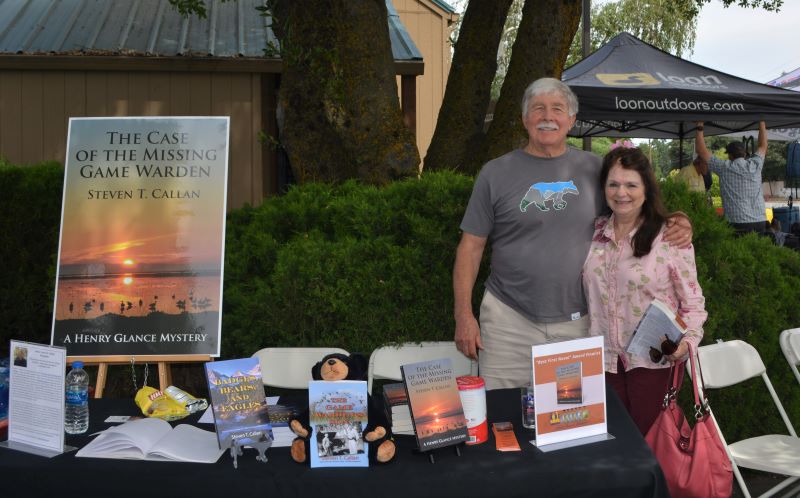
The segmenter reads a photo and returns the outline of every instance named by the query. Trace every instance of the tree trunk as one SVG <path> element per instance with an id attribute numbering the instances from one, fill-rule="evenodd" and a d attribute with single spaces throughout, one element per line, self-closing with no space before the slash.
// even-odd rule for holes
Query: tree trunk
<path id="1" fill-rule="evenodd" d="M 318 0 L 310 8 L 309 3 L 292 0 L 277 0 L 272 3 L 273 27 L 281 43 L 283 71 L 278 98 L 280 140 L 288 155 L 295 178 L 300 183 L 312 181 L 340 181 L 356 177 L 369 184 L 383 184 L 394 179 L 418 173 L 419 157 L 413 134 L 403 123 L 398 97 L 384 0 Z"/>
<path id="2" fill-rule="evenodd" d="M 581 16 L 581 0 L 527 0 L 523 9 L 523 16 L 513 48 L 511 61 L 485 142 L 487 146 L 483 155 L 475 155 L 471 169 L 476 170 L 487 160 L 497 157 L 523 145 L 527 142 L 527 134 L 522 124 L 521 111 L 522 97 L 527 86 L 536 79 L 543 77 L 560 78 L 572 39 L 576 32 Z"/>
<path id="3" fill-rule="evenodd" d="M 482 0 L 470 2 L 464 15 L 446 88 L 435 131 L 423 165 L 426 170 L 450 169 L 463 170 L 469 158 L 482 149 L 484 120 L 490 99 L 491 86 L 497 67 L 497 50 L 509 8 L 513 0 Z"/>

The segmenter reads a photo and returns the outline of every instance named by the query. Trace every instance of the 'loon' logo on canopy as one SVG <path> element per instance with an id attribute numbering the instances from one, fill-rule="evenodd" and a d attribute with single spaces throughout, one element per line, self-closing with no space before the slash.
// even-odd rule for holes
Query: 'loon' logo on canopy
<path id="1" fill-rule="evenodd" d="M 649 73 L 600 73 L 595 75 L 599 81 L 608 86 L 652 86 L 660 84 L 659 80 Z"/>
<path id="2" fill-rule="evenodd" d="M 728 88 L 723 83 L 718 76 L 713 74 L 680 76 L 668 74 L 666 75 L 660 72 L 654 74 L 639 72 L 641 73 L 599 73 L 595 75 L 599 81 L 608 86 L 621 87 L 633 87 L 665 85 L 670 87 L 683 88 L 704 88 L 708 89 L 715 88 Z"/>

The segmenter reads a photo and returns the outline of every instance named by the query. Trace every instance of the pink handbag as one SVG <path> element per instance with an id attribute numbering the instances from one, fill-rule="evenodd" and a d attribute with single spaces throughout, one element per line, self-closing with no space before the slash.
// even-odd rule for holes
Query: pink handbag
<path id="1" fill-rule="evenodd" d="M 675 404 L 677 389 L 677 369 L 673 366 L 671 374 L 671 384 L 665 397 L 662 410 L 644 438 L 655 455 L 664 473 L 671 497 L 675 498 L 688 497 L 714 498 L 719 497 L 730 497 L 732 492 L 732 466 L 710 414 L 708 403 L 704 396 L 701 404 L 697 382 L 702 382 L 702 371 L 697 376 L 695 369 L 696 360 L 694 348 L 690 347 L 690 359 L 695 405 L 696 424 L 692 429 L 680 407 Z"/>

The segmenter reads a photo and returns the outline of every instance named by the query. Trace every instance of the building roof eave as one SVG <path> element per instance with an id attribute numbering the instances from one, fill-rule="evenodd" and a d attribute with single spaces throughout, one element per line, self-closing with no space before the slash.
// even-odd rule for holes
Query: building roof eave
<path id="1" fill-rule="evenodd" d="M 282 72 L 282 60 L 275 59 L 239 57 L 235 58 L 173 56 L 175 57 L 110 55 L 10 54 L 0 53 L 0 69 L 23 70 L 143 71 L 176 72 L 224 72 L 247 73 L 271 73 L 276 74 Z M 424 62 L 420 60 L 395 60 L 394 65 L 395 75 L 424 75 Z"/>

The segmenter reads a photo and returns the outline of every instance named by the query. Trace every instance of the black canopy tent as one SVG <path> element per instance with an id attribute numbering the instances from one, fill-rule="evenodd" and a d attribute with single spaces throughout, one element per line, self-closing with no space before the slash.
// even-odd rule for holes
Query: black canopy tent
<path id="1" fill-rule="evenodd" d="M 623 32 L 583 60 L 565 70 L 561 78 L 577 94 L 579 101 L 578 121 L 569 134 L 578 137 L 604 136 L 612 137 L 661 138 L 682 138 L 693 135 L 696 121 L 705 121 L 704 132 L 707 136 L 756 129 L 760 120 L 765 120 L 770 128 L 800 128 L 800 93 L 754 82 L 726 74 L 679 58 L 652 46 L 627 33 Z"/>

